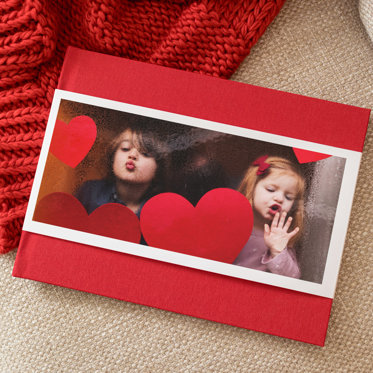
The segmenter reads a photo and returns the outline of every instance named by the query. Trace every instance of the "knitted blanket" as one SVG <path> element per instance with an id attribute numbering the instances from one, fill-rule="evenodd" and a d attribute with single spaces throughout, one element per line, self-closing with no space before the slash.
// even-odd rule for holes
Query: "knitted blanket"
<path id="1" fill-rule="evenodd" d="M 229 1 L 219 0 L 173 1 L 143 0 L 138 1 L 120 0 L 69 0 L 61 1 L 39 0 L 5 0 L 0 3 L 0 195 L 0 253 L 4 253 L 16 247 L 18 243 L 54 91 L 56 87 L 66 48 L 70 45 L 90 50 L 224 78 L 230 77 L 282 7 L 284 0 L 246 0 Z"/>

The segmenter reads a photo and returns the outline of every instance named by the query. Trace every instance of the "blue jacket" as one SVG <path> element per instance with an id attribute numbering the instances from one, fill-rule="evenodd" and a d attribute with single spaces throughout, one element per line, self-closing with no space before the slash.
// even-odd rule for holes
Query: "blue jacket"
<path id="1" fill-rule="evenodd" d="M 90 214 L 99 207 L 104 204 L 111 203 L 119 203 L 125 206 L 125 203 L 119 199 L 116 193 L 115 185 L 111 182 L 105 179 L 100 180 L 93 180 L 85 182 L 76 193 L 75 197 L 80 201 L 87 211 L 88 214 Z M 144 200 L 141 204 L 139 209 L 136 214 L 139 218 L 140 216 L 141 210 L 145 202 Z"/>
<path id="2" fill-rule="evenodd" d="M 82 204 L 90 215 L 93 211 L 97 208 L 107 203 L 119 203 L 125 206 L 125 203 L 118 198 L 116 192 L 115 185 L 111 182 L 107 180 L 104 179 L 100 180 L 93 180 L 85 182 L 80 188 L 75 195 L 75 196 Z M 141 204 L 139 209 L 136 214 L 139 219 L 141 211 L 146 201 L 144 200 Z M 142 234 L 140 244 L 147 245 L 147 244 Z"/>

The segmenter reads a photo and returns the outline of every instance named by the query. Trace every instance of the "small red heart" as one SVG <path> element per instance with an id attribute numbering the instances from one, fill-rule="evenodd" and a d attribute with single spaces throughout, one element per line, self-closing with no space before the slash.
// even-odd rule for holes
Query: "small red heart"
<path id="1" fill-rule="evenodd" d="M 129 209 L 121 204 L 113 203 L 104 204 L 88 215 L 82 204 L 74 197 L 65 193 L 58 192 L 49 194 L 39 201 L 34 212 L 33 220 L 49 224 L 108 237 L 131 242 L 139 243 L 141 236 L 139 220 L 135 214 Z"/>
<path id="2" fill-rule="evenodd" d="M 151 198 L 143 207 L 140 218 L 141 230 L 146 241 L 150 246 L 191 255 L 228 263 L 232 264 L 250 237 L 253 225 L 253 213 L 249 201 L 240 193 L 231 189 L 221 188 L 210 191 L 203 196 L 195 207 L 191 203 L 181 196 L 173 193 L 164 193 Z"/>
<path id="3" fill-rule="evenodd" d="M 95 141 L 97 133 L 97 128 L 95 122 L 89 116 L 77 116 L 71 120 L 69 124 L 67 124 L 60 120 L 56 120 L 54 131 L 50 146 L 50 152 L 63 162 L 73 168 L 75 168 L 85 157 L 93 145 Z"/>
<path id="4" fill-rule="evenodd" d="M 331 156 L 327 154 L 314 152 L 302 149 L 296 148 L 293 147 L 293 150 L 300 164 L 314 162 L 324 159 L 325 159 Z"/>

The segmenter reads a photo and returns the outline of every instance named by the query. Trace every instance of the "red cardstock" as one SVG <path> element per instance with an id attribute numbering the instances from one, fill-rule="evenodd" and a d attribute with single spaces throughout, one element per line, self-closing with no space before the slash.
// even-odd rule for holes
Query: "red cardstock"
<path id="1" fill-rule="evenodd" d="M 140 221 L 142 233 L 147 243 L 151 246 L 232 264 L 249 238 L 252 230 L 253 222 L 253 214 L 250 203 L 242 194 L 230 189 L 221 188 L 213 190 L 205 194 L 195 207 L 182 196 L 172 193 L 164 193 L 150 199 L 143 207 Z"/>
<path id="2" fill-rule="evenodd" d="M 92 147 L 97 135 L 97 130 L 95 122 L 89 116 L 79 116 L 72 119 L 68 125 L 61 120 L 57 120 L 55 126 L 53 135 L 50 146 L 50 152 L 54 155 L 61 161 L 71 167 L 74 168 L 82 161 Z M 67 153 L 66 149 L 70 149 Z"/>
<path id="3" fill-rule="evenodd" d="M 199 270 L 49 237 L 23 231 L 13 273 L 14 276 L 45 282 L 163 309 L 319 345 L 324 344 L 331 307 L 332 299 Z M 361 152 L 369 118 L 369 110 L 243 84 L 81 50 L 74 48 L 68 48 L 58 88 L 71 91 L 208 120 Z"/>
<path id="4" fill-rule="evenodd" d="M 100 206 L 89 215 L 83 206 L 77 199 L 70 195 L 65 193 L 56 192 L 48 195 L 39 201 L 36 207 L 33 219 L 36 221 L 72 229 L 136 243 L 139 243 L 141 237 L 139 220 L 135 214 L 128 208 L 118 203 L 111 203 Z"/>
<path id="5" fill-rule="evenodd" d="M 294 154 L 295 154 L 300 164 L 314 162 L 330 157 L 330 155 L 321 153 L 314 152 L 302 149 L 296 148 L 293 147 Z"/>

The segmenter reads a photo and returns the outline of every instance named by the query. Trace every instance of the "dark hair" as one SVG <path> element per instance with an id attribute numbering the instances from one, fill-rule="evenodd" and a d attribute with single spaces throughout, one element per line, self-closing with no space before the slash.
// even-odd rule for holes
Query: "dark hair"
<path id="1" fill-rule="evenodd" d="M 183 172 L 178 175 L 175 185 L 176 185 L 176 192 L 182 195 L 194 205 L 196 205 L 203 196 L 205 194 L 209 191 L 216 188 L 226 187 L 227 183 L 227 177 L 220 163 L 208 156 L 208 154 L 198 152 L 190 154 L 188 154 L 188 158 L 184 165 Z"/>
<path id="2" fill-rule="evenodd" d="M 132 123 L 126 126 L 121 126 L 121 129 L 109 144 L 106 156 L 108 173 L 107 174 L 107 179 L 112 181 L 116 178 L 113 172 L 113 163 L 115 154 L 123 140 L 124 132 L 130 130 L 136 137 L 138 149 L 139 151 L 147 153 L 156 160 L 157 167 L 155 176 L 143 197 L 145 200 L 155 195 L 167 191 L 167 179 L 166 179 L 168 164 L 168 147 L 165 138 L 166 132 L 161 123 L 157 123 L 149 118 L 146 118 L 146 123 L 141 116 L 141 120 L 135 123 Z"/>

